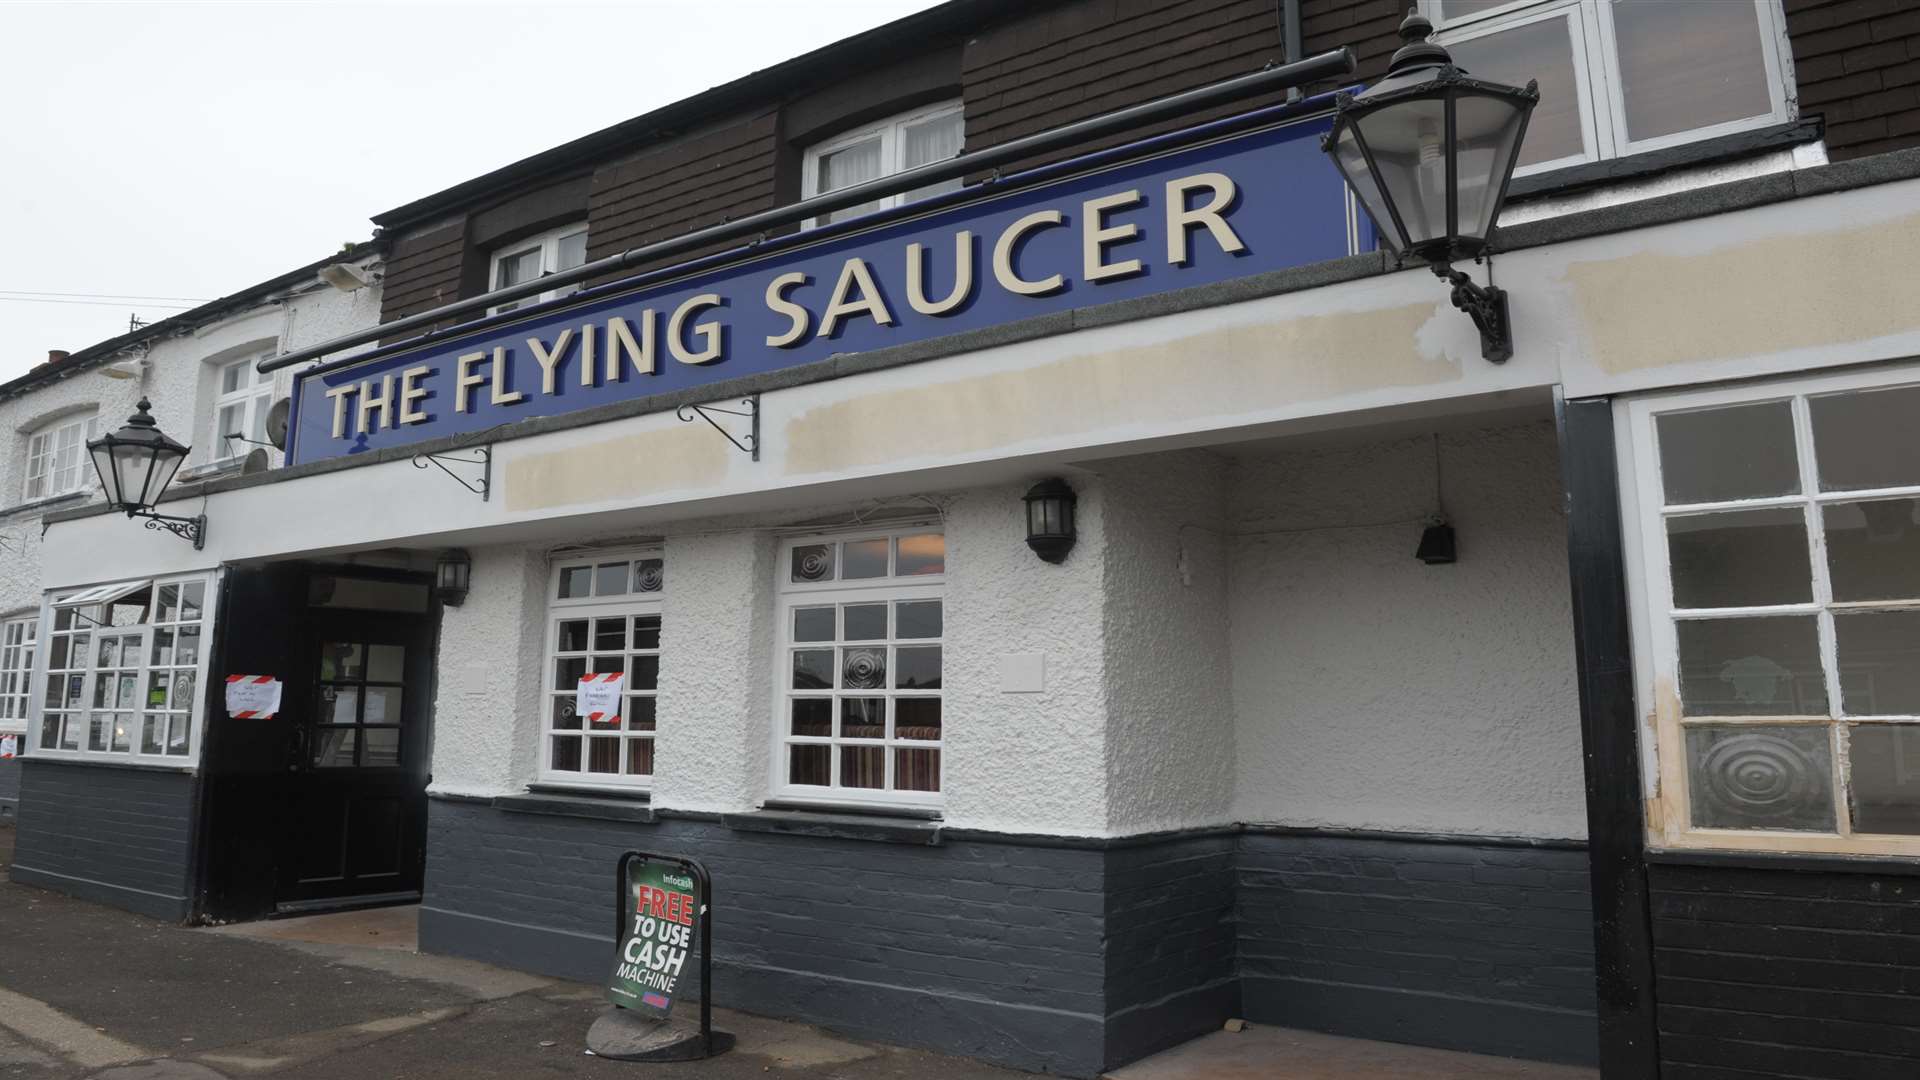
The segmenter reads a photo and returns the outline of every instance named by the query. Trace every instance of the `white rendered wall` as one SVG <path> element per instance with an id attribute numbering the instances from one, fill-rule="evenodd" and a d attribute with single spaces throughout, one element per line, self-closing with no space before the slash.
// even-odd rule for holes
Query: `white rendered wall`
<path id="1" fill-rule="evenodd" d="M 1579 722 L 1565 541 L 1554 431 L 1548 423 L 1441 436 L 1445 504 L 1457 531 L 1460 557 L 1454 565 L 1426 566 L 1413 557 L 1422 525 L 1346 528 L 1421 517 L 1433 507 L 1434 452 L 1431 438 L 1281 454 L 1238 464 L 1233 481 L 1234 531 L 1298 530 L 1239 536 L 1234 542 L 1230 606 L 1239 756 L 1235 813 L 1241 820 L 1302 826 L 1564 838 L 1585 836 Z"/>
<path id="2" fill-rule="evenodd" d="M 463 606 L 443 608 L 438 645 L 432 747 L 433 791 L 490 796 L 519 789 L 535 774 L 542 705 L 548 564 L 543 549 L 517 545 L 472 549 L 471 589 Z"/>

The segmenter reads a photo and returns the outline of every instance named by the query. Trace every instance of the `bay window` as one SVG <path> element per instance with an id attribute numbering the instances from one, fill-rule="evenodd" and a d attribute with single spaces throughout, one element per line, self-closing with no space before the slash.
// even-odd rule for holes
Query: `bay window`
<path id="1" fill-rule="evenodd" d="M 940 532 L 924 529 L 791 541 L 783 546 L 779 562 L 780 648 L 777 666 L 775 791 L 789 798 L 937 805 L 941 788 L 945 541 Z"/>
<path id="2" fill-rule="evenodd" d="M 961 102 L 952 101 L 895 116 L 842 134 L 808 148 L 803 161 L 803 197 L 813 197 L 959 155 L 964 144 L 964 120 Z M 956 178 L 900 194 L 888 196 L 813 219 L 809 225 L 820 226 L 959 189 L 962 181 Z"/>
<path id="3" fill-rule="evenodd" d="M 1537 78 L 1542 98 L 1530 121 L 1515 176 L 1658 149 L 1793 119 L 1780 0 L 1715 0 L 1701 3 L 1666 0 L 1424 0 L 1423 7 L 1438 28 L 1433 40 L 1446 46 L 1457 64 L 1475 77 L 1518 85 Z"/>
<path id="4" fill-rule="evenodd" d="M 540 778 L 551 782 L 646 787 L 653 776 L 665 567 L 658 551 L 600 553 L 556 562 L 550 579 Z M 580 711 L 582 684 L 596 675 L 598 682 L 615 683 L 614 709 Z"/>
<path id="5" fill-rule="evenodd" d="M 200 689 L 205 675 L 207 604 L 211 583 L 205 576 L 117 583 L 52 594 L 41 620 L 45 628 L 44 671 L 37 752 L 132 759 L 178 764 L 197 757 L 201 710 Z"/>
<path id="6" fill-rule="evenodd" d="M 1635 401 L 1627 406 L 1643 568 L 1645 683 L 1654 710 L 1662 812 L 1653 815 L 1659 840 L 1672 845 L 1863 853 L 1920 854 L 1920 427 L 1920 372 L 1901 383 L 1881 374 L 1831 376 L 1759 388 L 1703 391 Z"/>

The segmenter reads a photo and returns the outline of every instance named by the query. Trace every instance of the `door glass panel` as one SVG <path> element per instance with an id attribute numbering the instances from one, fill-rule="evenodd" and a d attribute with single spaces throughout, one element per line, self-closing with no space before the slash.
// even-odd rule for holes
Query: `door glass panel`
<path id="1" fill-rule="evenodd" d="M 400 764 L 400 730 L 393 728 L 368 728 L 363 730 L 364 742 L 362 765 L 370 767 L 390 767 Z"/>
<path id="2" fill-rule="evenodd" d="M 1855 832 L 1863 833 L 1920 835 L 1920 725 L 1851 725 L 1850 736 L 1851 797 Z"/>
<path id="3" fill-rule="evenodd" d="M 360 690 L 350 687 L 324 687 L 321 691 L 321 723 L 350 725 L 355 723 L 358 715 L 359 697 Z"/>
<path id="4" fill-rule="evenodd" d="M 1800 488 L 1790 403 L 1782 401 L 1661 415 L 1657 420 L 1662 481 L 1667 503 L 1673 505 L 1798 494 Z"/>
<path id="5" fill-rule="evenodd" d="M 1812 615 L 1683 620 L 1676 624 L 1679 650 L 1682 704 L 1687 716 L 1824 715 L 1829 711 L 1819 655 L 1816 621 Z"/>
<path id="6" fill-rule="evenodd" d="M 367 686 L 364 691 L 365 701 L 362 722 L 366 724 L 396 724 L 402 721 L 403 688 Z"/>
<path id="7" fill-rule="evenodd" d="M 1834 827 L 1830 747 L 1826 727 L 1741 727 L 1690 727 L 1687 737 L 1692 824 L 1697 828 L 1761 829 L 1830 832 Z"/>
<path id="8" fill-rule="evenodd" d="M 1920 499 L 1893 499 L 1831 504 L 1823 508 L 1828 562 L 1833 596 L 1837 602 L 1920 598 L 1920 523 Z"/>
<path id="9" fill-rule="evenodd" d="M 321 646 L 320 679 L 327 681 L 348 681 L 361 679 L 363 671 L 362 647 L 356 643 L 327 642 Z"/>
<path id="10" fill-rule="evenodd" d="M 354 763 L 354 756 L 358 729 L 350 728 L 316 729 L 314 733 L 313 764 L 319 768 L 351 767 Z"/>
<path id="11" fill-rule="evenodd" d="M 404 680 L 405 660 L 405 650 L 403 646 L 382 644 L 369 645 L 367 652 L 367 680 L 374 682 L 400 682 Z"/>
<path id="12" fill-rule="evenodd" d="M 1516 168 L 1586 154 L 1586 126 L 1581 114 L 1581 93 L 1575 66 L 1571 33 L 1573 20 L 1564 16 L 1539 20 L 1464 41 L 1449 41 L 1447 46 L 1457 65 L 1476 78 L 1522 87 L 1531 79 L 1539 82 L 1540 98 L 1528 123 Z"/>
<path id="13" fill-rule="evenodd" d="M 1629 140 L 1639 141 L 1767 114 L 1773 110 L 1756 5 L 1747 2 L 1679 3 L 1669 2 L 1612 3 L 1619 67 Z"/>
<path id="14" fill-rule="evenodd" d="M 1920 484 L 1920 425 L 1913 421 L 1920 416 L 1920 385 L 1887 389 L 1809 397 L 1817 469 L 1821 490 L 1838 491 Z"/>
<path id="15" fill-rule="evenodd" d="M 1677 608 L 1708 608 L 1754 606 L 1810 602 L 1813 598 L 1807 535 L 1803 510 L 1791 507 L 1672 517 L 1667 522 L 1674 600 Z"/>
<path id="16" fill-rule="evenodd" d="M 1920 611 L 1835 612 L 1834 621 L 1839 674 L 1845 711 L 1850 715 L 1920 715 Z"/>

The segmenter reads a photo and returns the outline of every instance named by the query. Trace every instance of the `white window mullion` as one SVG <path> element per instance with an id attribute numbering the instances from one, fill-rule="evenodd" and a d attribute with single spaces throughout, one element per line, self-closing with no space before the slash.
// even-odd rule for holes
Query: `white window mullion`
<path id="1" fill-rule="evenodd" d="M 1816 497 L 1820 489 L 1813 430 L 1806 397 L 1798 395 L 1791 401 L 1806 523 L 1814 603 L 1818 607 L 1817 628 L 1823 676 L 1828 688 L 1828 739 L 1836 831 L 1842 838 L 1852 835 L 1845 725 L 1836 719 L 1844 715 L 1844 691 L 1838 662 L 1835 624 L 1830 607 L 1833 597 L 1821 507 Z"/>

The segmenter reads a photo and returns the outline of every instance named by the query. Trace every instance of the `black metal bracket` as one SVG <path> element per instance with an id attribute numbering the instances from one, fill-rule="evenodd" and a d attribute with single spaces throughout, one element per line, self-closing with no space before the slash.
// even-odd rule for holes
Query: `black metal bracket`
<path id="1" fill-rule="evenodd" d="M 749 454 L 753 461 L 760 461 L 760 395 L 756 393 L 741 401 L 746 407 L 745 411 L 694 404 L 681 406 L 675 413 L 681 422 L 691 422 L 697 414 L 738 449 Z M 750 432 L 743 442 L 713 418 L 714 413 L 732 416 L 750 418 Z"/>
<path id="2" fill-rule="evenodd" d="M 411 460 L 415 468 L 424 469 L 432 464 L 469 491 L 480 495 L 484 503 L 490 499 L 492 454 L 490 445 L 476 448 L 474 457 L 432 453 L 416 454 Z M 482 471 L 478 485 L 472 483 L 447 468 L 446 462 L 470 465 L 481 465 Z"/>
<path id="3" fill-rule="evenodd" d="M 145 511 L 130 511 L 127 516 L 146 518 L 145 528 L 157 531 L 166 531 L 191 542 L 196 550 L 203 550 L 207 520 L 204 514 L 191 517 L 168 516 Z"/>
<path id="4" fill-rule="evenodd" d="M 1454 306 L 1468 315 L 1480 332 L 1483 359 L 1496 364 L 1503 363 L 1512 357 L 1514 351 L 1506 291 L 1495 286 L 1481 286 L 1468 275 L 1455 269 L 1448 263 L 1433 263 L 1430 268 L 1434 274 L 1452 285 L 1451 300 Z"/>

